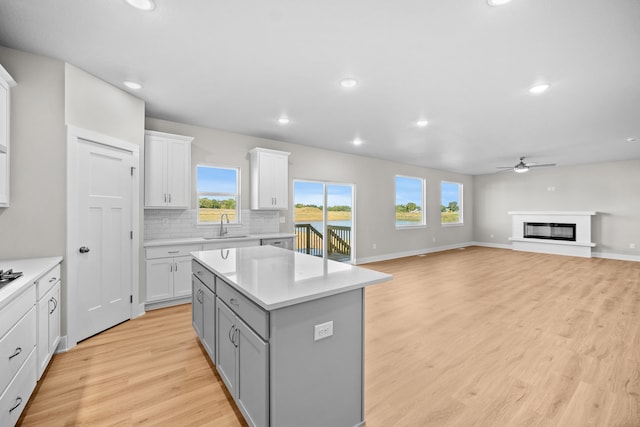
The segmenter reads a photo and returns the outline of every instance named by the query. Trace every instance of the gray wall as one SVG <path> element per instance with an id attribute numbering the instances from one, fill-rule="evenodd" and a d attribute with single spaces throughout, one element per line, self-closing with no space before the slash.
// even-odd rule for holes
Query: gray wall
<path id="1" fill-rule="evenodd" d="M 546 211 L 553 210 L 576 211 L 597 211 L 598 215 L 593 219 L 592 238 L 597 245 L 593 252 L 640 257 L 640 192 L 638 188 L 640 181 L 640 160 L 632 160 L 585 165 L 559 167 L 533 170 L 525 174 L 517 174 L 511 173 L 474 176 L 475 205 L 474 210 L 474 241 L 497 244 L 511 244 L 507 239 L 511 233 L 511 219 L 506 211 Z M 630 243 L 636 243 L 636 249 L 630 249 Z M 551 186 L 556 191 L 548 191 Z"/>
<path id="2" fill-rule="evenodd" d="M 5 48 L 0 46 L 0 62 L 18 83 L 11 91 L 11 156 L 10 160 L 11 174 L 11 204 L 9 208 L 0 208 L 0 258 L 7 259 L 64 255 L 66 235 L 66 132 L 64 116 L 64 62 Z"/>
<path id="3" fill-rule="evenodd" d="M 356 256 L 358 262 L 424 252 L 435 247 L 459 246 L 472 241 L 473 203 L 473 177 L 364 157 L 243 135 L 151 118 L 146 119 L 146 129 L 195 137 L 192 147 L 192 161 L 193 171 L 198 163 L 241 167 L 241 202 L 243 207 L 249 207 L 249 162 L 248 151 L 256 146 L 290 152 L 290 179 L 309 179 L 356 184 Z M 422 177 L 427 180 L 427 227 L 422 229 L 395 230 L 395 174 Z M 443 179 L 464 184 L 464 214 L 465 224 L 461 226 L 445 227 L 440 226 L 440 183 Z M 280 227 L 283 232 L 293 232 L 292 211 L 282 212 L 287 222 Z M 192 206 L 196 206 L 194 177 Z M 375 242 L 377 249 L 371 248 Z"/>

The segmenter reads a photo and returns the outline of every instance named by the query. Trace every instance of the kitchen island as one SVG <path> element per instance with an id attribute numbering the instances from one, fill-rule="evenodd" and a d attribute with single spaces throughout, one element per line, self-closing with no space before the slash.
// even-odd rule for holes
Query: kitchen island
<path id="1" fill-rule="evenodd" d="M 193 252 L 193 326 L 233 398 L 249 425 L 256 426 L 322 426 L 349 427 L 364 425 L 364 287 L 390 280 L 390 275 L 342 263 L 327 260 L 275 247 L 263 246 Z"/>

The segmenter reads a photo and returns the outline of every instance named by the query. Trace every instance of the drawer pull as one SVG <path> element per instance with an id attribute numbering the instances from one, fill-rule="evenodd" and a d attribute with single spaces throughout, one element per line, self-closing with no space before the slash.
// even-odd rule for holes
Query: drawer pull
<path id="1" fill-rule="evenodd" d="M 235 298 L 232 298 L 229 300 L 230 304 L 237 306 L 241 305 L 240 304 Z"/>
<path id="2" fill-rule="evenodd" d="M 16 399 L 16 403 L 13 407 L 9 409 L 9 413 L 13 412 L 16 409 L 20 406 L 22 402 L 22 398 L 21 397 L 17 397 Z"/>
<path id="3" fill-rule="evenodd" d="M 56 277 L 52 277 L 49 281 L 49 283 L 51 283 L 57 280 L 57 279 Z"/>
<path id="4" fill-rule="evenodd" d="M 166 253 L 173 254 L 179 253 L 179 250 L 174 250 L 176 251 L 169 251 Z"/>
<path id="5" fill-rule="evenodd" d="M 203 271 L 197 271 L 197 275 L 203 275 Z"/>
<path id="6" fill-rule="evenodd" d="M 19 355 L 22 351 L 21 347 L 17 347 L 13 354 L 10 357 L 9 355 L 9 360 L 10 360 Z"/>

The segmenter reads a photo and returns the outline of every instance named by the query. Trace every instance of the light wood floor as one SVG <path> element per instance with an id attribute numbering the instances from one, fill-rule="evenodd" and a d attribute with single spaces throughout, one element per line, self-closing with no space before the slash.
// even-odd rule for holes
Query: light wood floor
<path id="1" fill-rule="evenodd" d="M 488 248 L 470 248 L 373 264 L 366 267 L 394 274 L 394 281 L 366 288 L 366 418 L 368 427 L 405 426 L 640 426 L 640 263 L 543 255 Z M 67 353 L 55 356 L 43 382 L 30 402 L 21 421 L 23 426 L 118 425 L 184 425 L 238 426 L 244 424 L 195 337 L 190 324 L 190 304 L 151 312 L 88 340 Z"/>

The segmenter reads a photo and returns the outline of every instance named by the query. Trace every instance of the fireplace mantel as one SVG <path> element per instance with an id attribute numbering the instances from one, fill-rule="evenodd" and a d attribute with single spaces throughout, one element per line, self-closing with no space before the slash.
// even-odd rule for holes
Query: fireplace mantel
<path id="1" fill-rule="evenodd" d="M 509 211 L 508 214 L 512 216 L 512 236 L 508 239 L 512 241 L 512 249 L 522 251 L 536 252 L 583 257 L 591 257 L 591 248 L 595 247 L 595 243 L 591 242 L 591 217 L 597 214 L 596 212 L 588 211 Z M 570 241 L 552 240 L 533 238 L 525 238 L 523 231 L 525 222 L 562 223 L 569 223 L 576 224 L 576 241 Z"/>

